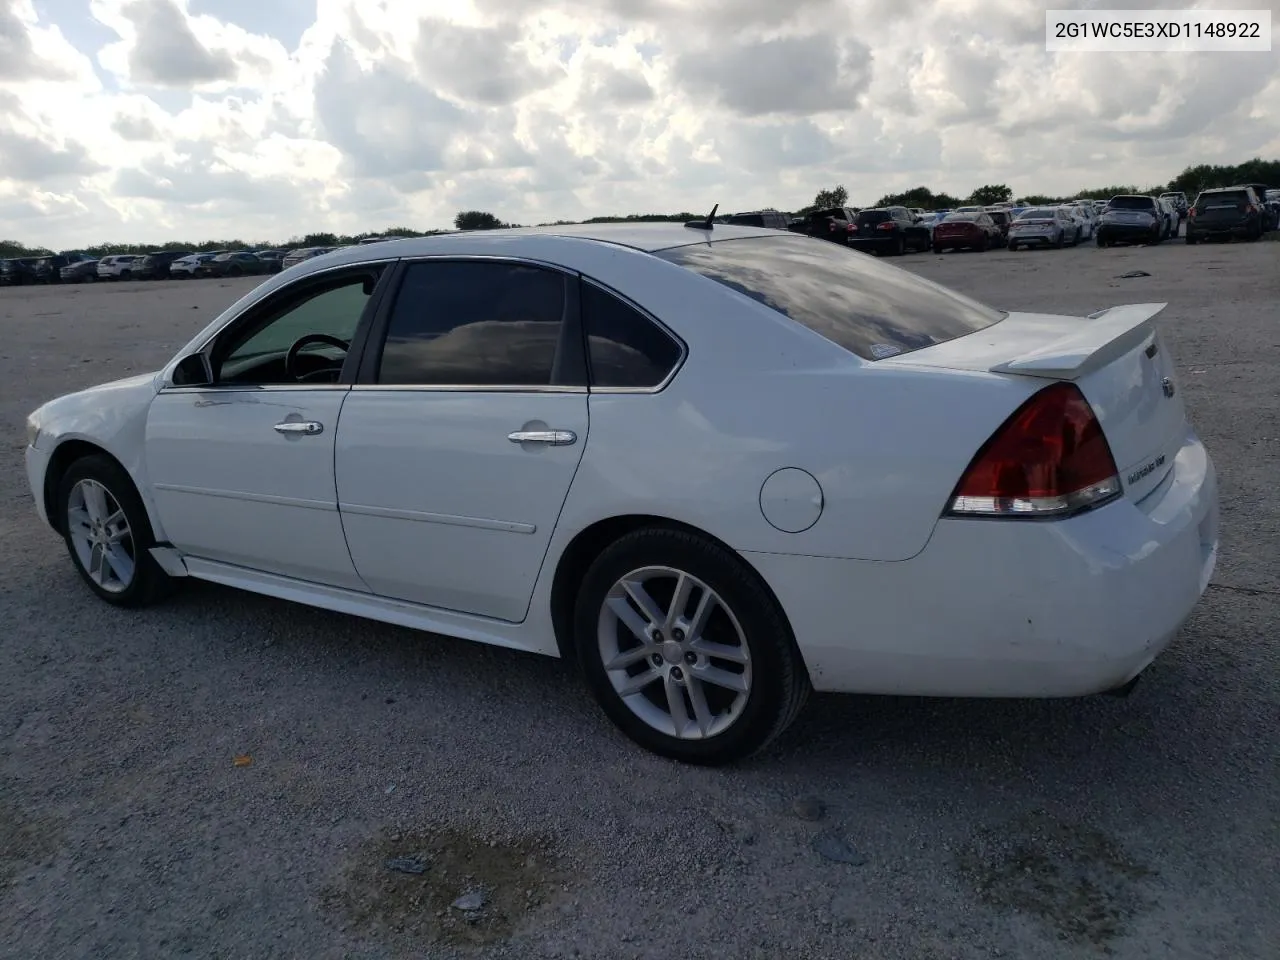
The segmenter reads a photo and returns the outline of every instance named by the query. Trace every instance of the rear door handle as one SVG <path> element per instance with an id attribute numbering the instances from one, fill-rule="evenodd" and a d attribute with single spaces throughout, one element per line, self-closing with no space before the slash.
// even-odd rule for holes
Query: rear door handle
<path id="1" fill-rule="evenodd" d="M 552 445 L 570 445 L 576 442 L 576 433 L 566 430 L 522 430 L 510 433 L 507 438 L 514 443 L 540 443 Z"/>
<path id="2" fill-rule="evenodd" d="M 323 425 L 315 421 L 284 421 L 274 425 L 274 429 L 281 434 L 292 435 L 315 435 L 323 432 Z"/>

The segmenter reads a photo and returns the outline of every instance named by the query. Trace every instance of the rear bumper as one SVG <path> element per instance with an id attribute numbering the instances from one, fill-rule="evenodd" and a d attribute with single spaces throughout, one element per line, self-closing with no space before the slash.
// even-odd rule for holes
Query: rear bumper
<path id="1" fill-rule="evenodd" d="M 1249 221 L 1226 223 L 1214 223 L 1206 224 L 1202 221 L 1187 225 L 1187 234 L 1196 237 L 1231 237 L 1242 238 L 1250 236 L 1258 231 L 1258 223 Z"/>
<path id="2" fill-rule="evenodd" d="M 1102 224 L 1097 229 L 1096 234 L 1108 239 L 1124 241 L 1134 241 L 1145 240 L 1163 233 L 1163 225 L 1158 223 L 1153 225 L 1144 226 L 1123 224 Z"/>
<path id="3" fill-rule="evenodd" d="M 1058 238 L 1058 233 L 1010 233 L 1006 242 L 1010 244 L 1032 246 L 1045 246 L 1056 245 Z"/>
<path id="4" fill-rule="evenodd" d="M 953 248 L 982 246 L 986 241 L 985 235 L 971 236 L 967 235 L 957 236 L 947 236 L 939 237 L 935 234 L 932 240 L 933 246 L 945 249 Z"/>
<path id="5" fill-rule="evenodd" d="M 896 234 L 889 234 L 885 236 L 869 237 L 857 237 L 849 239 L 848 246 L 856 250 L 882 250 L 893 249 L 901 238 Z"/>
<path id="6" fill-rule="evenodd" d="M 927 696 L 994 697 L 1059 697 L 1087 695 L 1120 687 L 1146 668 L 1171 642 L 1203 594 L 1216 564 L 1218 539 L 1217 481 L 1213 465 L 1200 440 L 1189 434 L 1164 482 L 1139 504 L 1125 499 L 1063 522 L 941 519 L 924 551 L 904 562 L 867 562 L 769 554 L 746 554 L 776 592 L 789 618 L 815 688 L 821 691 Z"/>

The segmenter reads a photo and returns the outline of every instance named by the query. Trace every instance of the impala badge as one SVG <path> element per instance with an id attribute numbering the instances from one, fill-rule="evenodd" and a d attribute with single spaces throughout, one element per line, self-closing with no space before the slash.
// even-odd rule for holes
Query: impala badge
<path id="1" fill-rule="evenodd" d="M 1166 398 L 1172 398 L 1176 392 L 1176 388 L 1171 378 L 1167 377 L 1163 378 L 1161 383 L 1163 392 Z"/>

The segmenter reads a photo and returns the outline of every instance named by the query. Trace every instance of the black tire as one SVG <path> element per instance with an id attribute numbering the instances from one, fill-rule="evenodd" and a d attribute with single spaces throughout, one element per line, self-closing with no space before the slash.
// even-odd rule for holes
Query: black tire
<path id="1" fill-rule="evenodd" d="M 1065 232 L 1060 231 L 1054 244 L 1055 248 L 1060 250 L 1064 248 L 1065 244 Z"/>
<path id="2" fill-rule="evenodd" d="M 1007 249 L 1011 252 L 1016 252 L 1018 248 L 1017 244 L 1013 242 L 1009 242 L 1007 245 Z"/>
<path id="3" fill-rule="evenodd" d="M 898 236 L 895 240 L 892 250 L 893 256 L 903 256 L 906 252 L 906 243 L 904 237 Z"/>
<path id="4" fill-rule="evenodd" d="M 595 560 L 583 580 L 576 601 L 574 620 L 577 658 L 591 692 L 607 716 L 629 738 L 652 753 L 688 763 L 713 766 L 735 762 L 765 749 L 791 724 L 803 706 L 812 687 L 785 616 L 758 575 L 730 551 L 697 534 L 655 526 L 634 531 L 611 545 Z M 653 566 L 673 568 L 699 579 L 719 596 L 740 627 L 750 659 L 751 685 L 736 717 L 724 731 L 701 739 L 682 739 L 654 728 L 622 701 L 605 670 L 599 639 L 601 615 L 609 592 L 620 579 L 638 569 Z M 708 627 L 729 628 L 719 639 L 739 641 L 723 611 Z M 654 679 L 640 696 L 658 696 L 663 689 L 662 681 Z M 663 670 L 687 669 L 679 659 Z M 638 661 L 634 666 L 652 669 L 646 661 Z M 682 699 L 686 714 L 691 714 L 688 703 Z M 703 683 L 703 690 L 721 690 Z"/>
<path id="5" fill-rule="evenodd" d="M 1195 245 L 1197 241 L 1195 237 L 1189 232 L 1185 236 L 1185 243 L 1189 245 Z"/>
<path id="6" fill-rule="evenodd" d="M 932 252 L 935 254 L 943 254 L 943 248 L 937 244 L 932 244 Z"/>
<path id="7" fill-rule="evenodd" d="M 128 270 L 123 270 L 119 275 L 119 279 L 123 281 L 132 279 L 132 273 Z"/>
<path id="8" fill-rule="evenodd" d="M 146 511 L 130 477 L 114 460 L 103 454 L 91 454 L 76 460 L 60 478 L 54 508 L 58 511 L 57 520 L 74 567 L 91 590 L 101 599 L 120 607 L 141 607 L 154 603 L 170 593 L 177 583 L 162 570 L 149 551 L 155 542 Z M 82 480 L 91 480 L 101 485 L 124 513 L 131 535 L 122 546 L 135 562 L 131 581 L 121 590 L 111 591 L 95 582 L 81 557 L 72 536 L 69 508 L 73 490 Z"/>

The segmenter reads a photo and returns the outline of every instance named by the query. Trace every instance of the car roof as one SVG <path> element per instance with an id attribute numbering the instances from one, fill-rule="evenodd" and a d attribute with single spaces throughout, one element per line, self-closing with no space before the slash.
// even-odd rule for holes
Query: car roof
<path id="1" fill-rule="evenodd" d="M 498 243 L 510 239 L 543 237 L 612 244 L 650 253 L 675 247 L 715 240 L 741 239 L 755 237 L 778 237 L 778 231 L 766 228 L 716 223 L 710 231 L 685 226 L 683 222 L 647 222 L 587 224 L 463 231 L 424 237 L 388 240 L 386 249 L 403 258 L 442 254 L 478 241 Z M 351 262 L 382 257 L 382 244 L 372 243 L 351 247 L 326 256 L 327 263 L 337 263 L 336 257 Z"/>

